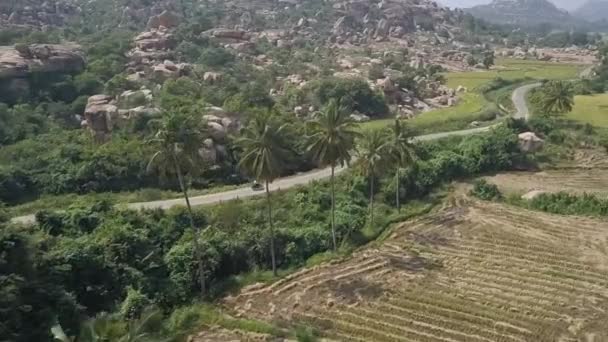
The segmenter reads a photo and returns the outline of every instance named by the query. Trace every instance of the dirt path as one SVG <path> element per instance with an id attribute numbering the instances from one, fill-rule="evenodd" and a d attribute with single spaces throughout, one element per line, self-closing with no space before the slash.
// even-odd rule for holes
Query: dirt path
<path id="1" fill-rule="evenodd" d="M 264 191 L 254 191 L 248 185 L 241 188 L 224 192 L 193 197 L 190 199 L 192 206 L 210 205 L 238 199 L 248 198 L 264 194 Z M 286 190 L 294 187 L 308 184 L 313 181 L 323 180 L 329 178 L 330 174 L 330 168 L 318 169 L 303 173 L 279 179 L 269 186 L 271 191 Z M 513 93 L 512 99 L 515 105 L 516 111 L 514 117 L 527 119 L 529 115 L 529 111 L 526 102 L 526 95 L 532 89 L 539 86 L 541 84 L 532 84 L 517 88 Z M 125 204 L 128 209 L 166 209 L 178 206 L 185 206 L 185 200 L 180 198 L 178 199 L 160 200 L 147 202 L 133 203 Z M 497 125 L 492 126 L 447 132 L 445 132 L 423 135 L 415 137 L 415 141 L 426 141 L 439 139 L 451 136 L 462 136 L 486 132 Z M 32 214 L 13 218 L 11 222 L 29 224 L 35 222 L 35 215 Z M 340 168 L 335 171 L 340 174 L 346 168 Z"/>

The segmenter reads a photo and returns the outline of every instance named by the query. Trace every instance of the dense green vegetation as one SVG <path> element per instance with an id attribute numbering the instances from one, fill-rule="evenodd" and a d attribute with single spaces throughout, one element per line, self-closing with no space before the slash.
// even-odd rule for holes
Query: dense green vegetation
<path id="1" fill-rule="evenodd" d="M 7 268 L 5 272 L 15 279 L 29 279 L 20 274 L 29 268 L 38 282 L 22 281 L 13 286 L 19 295 L 10 297 L 9 307 L 26 307 L 28 298 L 26 286 L 38 284 L 49 293 L 49 302 L 39 302 L 45 307 L 35 313 L 54 312 L 68 334 L 76 334 L 81 319 L 105 311 L 117 311 L 134 315 L 148 304 L 154 304 L 166 311 L 191 302 L 199 289 L 197 280 L 201 271 L 208 288 L 208 296 L 218 296 L 226 290 L 238 274 L 258 269 L 266 269 L 272 265 L 269 253 L 271 236 L 265 228 L 267 219 L 264 200 L 232 202 L 207 209 L 193 209 L 193 224 L 203 230 L 192 230 L 188 212 L 184 209 L 139 212 L 116 209 L 105 203 L 75 206 L 62 213 L 39 212 L 36 226 L 4 229 L 7 239 L 22 241 L 21 253 L 2 254 L 6 260 L 2 265 L 31 265 L 20 269 Z M 508 169 L 520 158 L 515 134 L 507 128 L 500 128 L 490 134 L 416 145 L 418 160 L 400 173 L 400 190 L 396 192 L 394 177 L 368 173 L 366 177 L 348 175 L 338 178 L 335 217 L 336 239 L 343 248 L 359 245 L 375 237 L 390 223 L 413 213 L 411 209 L 399 215 L 395 209 L 395 192 L 400 194 L 399 201 L 408 202 L 423 198 L 439 185 L 449 180 L 488 171 Z M 331 214 L 331 198 L 328 183 L 319 183 L 312 186 L 273 195 L 273 216 L 276 265 L 281 269 L 287 269 L 304 263 L 312 256 L 332 249 Z M 373 226 L 368 218 L 372 176 L 377 185 L 374 196 L 376 217 Z M 54 316 L 49 314 L 37 328 L 29 330 L 33 334 L 46 334 Z M 194 247 L 195 235 L 201 243 L 203 268 L 200 272 Z M 25 310 L 23 318 L 15 317 L 15 326 L 22 324 L 24 319 L 33 319 Z M 377 158 L 385 158 L 385 154 L 379 154 Z"/>
<path id="2" fill-rule="evenodd" d="M 208 303 L 250 282 L 273 280 L 301 266 L 339 256 L 375 239 L 393 223 L 427 211 L 436 204 L 438 189 L 453 180 L 512 168 L 531 161 L 519 151 L 516 134 L 525 128 L 541 132 L 557 143 L 562 138 L 550 118 L 535 119 L 527 125 L 513 121 L 488 133 L 413 145 L 410 127 L 392 119 L 369 124 L 392 129 L 357 130 L 349 114 L 361 113 L 375 119 L 389 117 L 393 103 L 364 79 L 335 78 L 335 51 L 325 46 L 332 24 L 328 17 L 329 1 L 313 0 L 280 15 L 277 21 L 296 22 L 303 17 L 315 17 L 319 23 L 310 40 L 295 39 L 290 46 L 281 48 L 261 39 L 251 57 L 267 57 L 276 62 L 265 69 L 202 34 L 220 25 L 231 9 L 199 7 L 194 1 L 176 1 L 175 8 L 184 15 L 176 33 L 175 62 L 193 63 L 191 75 L 157 83 L 149 79 L 140 84 L 127 80 L 128 56 L 134 35 L 144 29 L 144 18 L 118 28 L 120 17 L 108 1 L 83 3 L 83 17 L 61 28 L 38 31 L 22 29 L 0 32 L 0 44 L 59 43 L 68 39 L 82 44 L 88 64 L 80 74 L 31 74 L 27 93 L 0 93 L 0 341 L 52 341 L 51 332 L 63 341 L 140 341 L 183 340 L 184 335 L 204 324 L 314 341 L 315 332 L 307 327 L 279 328 L 271 324 L 227 317 Z M 570 78 L 578 67 L 531 62 L 495 61 L 493 54 L 480 47 L 471 61 L 489 67 L 495 63 L 507 67 L 498 71 L 445 74 L 435 64 L 413 69 L 407 49 L 380 56 L 383 67 L 369 69 L 368 80 L 382 78 L 385 67 L 403 74 L 395 82 L 418 96 L 425 91 L 421 78 L 471 89 L 456 108 L 435 111 L 412 120 L 412 128 L 424 131 L 463 128 L 474 120 L 493 121 L 511 88 L 529 78 Z M 113 130 L 111 140 L 101 145 L 79 127 L 88 96 L 101 93 L 114 96 L 145 86 L 150 89 L 161 114 L 140 117 Z M 202 164 L 201 149 L 211 135 L 202 116 L 214 105 L 239 116 L 243 129 L 221 139 L 226 156 L 214 165 Z M 242 183 L 253 178 L 266 188 L 266 198 L 224 203 L 206 208 L 191 208 L 188 197 L 215 186 Z M 289 191 L 270 193 L 269 185 L 279 177 L 316 167 L 331 167 L 332 179 Z M 163 195 L 183 196 L 188 203 L 186 209 L 133 211 L 117 207 L 102 194 L 114 199 L 157 199 Z M 62 211 L 38 211 L 35 225 L 22 226 L 8 222 L 8 211 L 42 197 Z M 466 28 L 459 40 L 476 43 L 475 33 L 509 38 L 520 34 L 464 16 L 455 23 Z M 277 80 L 295 74 L 306 75 L 310 82 L 277 89 Z M 568 111 L 560 90 L 543 108 L 556 112 Z M 307 123 L 293 115 L 297 104 L 308 103 L 313 109 Z M 497 198 L 495 188 L 479 183 L 473 191 L 484 199 Z M 275 28 L 251 11 L 254 28 Z M 221 74 L 222 82 L 204 81 L 206 71 Z M 334 170 L 353 161 L 356 167 L 335 177 Z M 594 214 L 606 205 L 587 198 Z M 576 199 L 563 199 L 576 210 L 582 210 Z M 419 26 L 432 30 L 433 23 L 420 19 Z M 88 195 L 68 206 L 64 199 Z M 567 41 L 583 39 L 570 33 Z"/>

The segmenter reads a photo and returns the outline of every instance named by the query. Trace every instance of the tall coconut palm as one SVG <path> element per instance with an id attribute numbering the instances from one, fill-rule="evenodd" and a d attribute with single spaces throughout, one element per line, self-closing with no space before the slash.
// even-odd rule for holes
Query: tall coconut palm
<path id="1" fill-rule="evenodd" d="M 385 135 L 383 131 L 378 129 L 366 131 L 360 139 L 357 151 L 357 164 L 358 168 L 362 174 L 369 179 L 370 185 L 370 222 L 372 226 L 374 223 L 374 206 L 375 184 L 375 177 L 380 174 L 380 170 L 386 160 L 388 143 Z"/>
<path id="2" fill-rule="evenodd" d="M 331 224 L 333 249 L 337 250 L 335 222 L 335 168 L 349 163 L 352 157 L 351 152 L 354 149 L 355 139 L 358 135 L 356 128 L 356 124 L 350 117 L 344 107 L 341 107 L 338 101 L 331 100 L 322 112 L 318 114 L 314 121 L 309 123 L 309 129 L 312 133 L 309 138 L 309 143 L 308 150 L 315 162 L 321 167 L 325 167 L 329 166 L 331 169 Z"/>
<path id="3" fill-rule="evenodd" d="M 395 168 L 396 189 L 395 198 L 399 213 L 401 208 L 400 197 L 400 172 L 404 169 L 411 165 L 415 157 L 415 152 L 412 140 L 413 135 L 411 131 L 407 129 L 407 126 L 398 119 L 396 119 L 394 124 L 389 132 L 390 136 L 386 152 L 388 158 Z"/>
<path id="4" fill-rule="evenodd" d="M 157 132 L 150 142 L 156 146 L 157 150 L 148 163 L 148 171 L 156 169 L 162 178 L 166 178 L 171 174 L 176 176 L 181 190 L 185 200 L 189 216 L 190 225 L 194 235 L 193 239 L 195 252 L 198 263 L 199 282 L 202 296 L 206 293 L 205 279 L 203 268 L 202 252 L 200 247 L 199 238 L 201 227 L 196 228 L 192 209 L 188 193 L 188 185 L 184 177 L 199 172 L 203 165 L 199 152 L 205 137 L 202 121 L 192 115 L 179 112 L 167 113 L 160 119 L 153 122 L 158 128 Z"/>
<path id="5" fill-rule="evenodd" d="M 561 114 L 570 112 L 572 110 L 574 103 L 574 93 L 571 84 L 565 81 L 551 81 L 543 86 L 541 96 L 541 107 L 544 112 L 548 114 Z"/>
<path id="6" fill-rule="evenodd" d="M 279 125 L 274 121 L 271 113 L 263 113 L 255 116 L 246 128 L 242 132 L 242 136 L 238 139 L 237 144 L 242 148 L 243 152 L 239 165 L 240 168 L 259 182 L 265 184 L 271 247 L 270 247 L 272 267 L 275 277 L 277 273 L 275 251 L 275 237 L 272 216 L 272 211 L 271 198 L 269 186 L 274 180 L 280 176 L 284 166 L 284 161 L 289 157 L 290 151 L 283 146 L 286 146 L 283 136 L 285 125 Z"/>

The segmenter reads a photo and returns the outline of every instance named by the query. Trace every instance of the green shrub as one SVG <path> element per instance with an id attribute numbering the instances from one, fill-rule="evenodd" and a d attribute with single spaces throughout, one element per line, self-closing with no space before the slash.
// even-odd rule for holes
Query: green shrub
<path id="1" fill-rule="evenodd" d="M 234 62 L 235 56 L 226 49 L 219 47 L 213 48 L 208 48 L 202 51 L 198 60 L 202 64 L 212 67 L 217 67 L 226 66 L 229 64 Z"/>
<path id="2" fill-rule="evenodd" d="M 559 130 L 554 130 L 549 133 L 547 137 L 549 141 L 555 144 L 561 144 L 565 142 L 568 136 L 565 131 Z"/>
<path id="3" fill-rule="evenodd" d="M 383 97 L 379 94 L 373 91 L 365 80 L 361 79 L 350 79 L 328 78 L 318 82 L 312 82 L 308 89 L 312 90 L 312 94 L 319 107 L 328 103 L 332 99 L 336 99 L 341 100 L 342 104 L 352 110 L 374 117 L 382 116 L 388 114 L 389 109 Z"/>
<path id="4" fill-rule="evenodd" d="M 556 127 L 555 119 L 548 116 L 538 115 L 540 116 L 533 116 L 528 122 L 529 127 L 536 133 L 544 135 L 547 135 L 555 129 Z"/>
<path id="5" fill-rule="evenodd" d="M 318 341 L 318 333 L 315 328 L 300 325 L 296 327 L 295 332 L 296 338 L 298 342 L 314 342 Z"/>
<path id="6" fill-rule="evenodd" d="M 488 183 L 485 179 L 479 179 L 474 182 L 474 188 L 471 190 L 470 194 L 480 199 L 489 201 L 493 200 L 497 200 L 502 198 L 502 194 L 496 185 Z"/>
<path id="7" fill-rule="evenodd" d="M 145 295 L 141 293 L 141 291 L 133 289 L 130 285 L 127 288 L 127 293 L 126 297 L 122 303 L 119 312 L 123 319 L 128 320 L 138 319 L 145 309 L 151 305 L 150 299 Z"/>
<path id="8" fill-rule="evenodd" d="M 575 195 L 563 192 L 550 194 L 542 194 L 532 200 L 527 202 L 526 205 L 530 208 L 556 214 L 567 215 L 573 215 L 596 216 L 604 217 L 608 216 L 608 199 L 600 198 L 598 196 L 591 194 Z"/>

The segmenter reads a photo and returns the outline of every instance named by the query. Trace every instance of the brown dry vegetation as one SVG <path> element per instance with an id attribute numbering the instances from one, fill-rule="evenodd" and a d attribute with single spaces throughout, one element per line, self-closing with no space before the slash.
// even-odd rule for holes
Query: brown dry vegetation
<path id="1" fill-rule="evenodd" d="M 528 211 L 496 203 L 480 202 L 458 193 L 439 211 L 416 220 L 399 224 L 383 242 L 360 251 L 347 259 L 303 270 L 268 286 L 254 286 L 244 290 L 239 296 L 226 299 L 225 305 L 243 316 L 276 321 L 304 322 L 321 330 L 330 338 L 341 341 L 464 341 L 471 342 L 510 341 L 608 341 L 605 323 L 608 319 L 608 221 L 576 217 L 567 217 Z"/>

